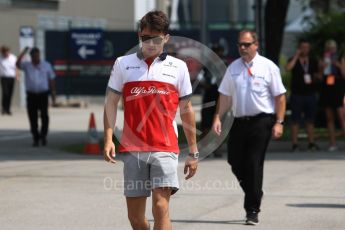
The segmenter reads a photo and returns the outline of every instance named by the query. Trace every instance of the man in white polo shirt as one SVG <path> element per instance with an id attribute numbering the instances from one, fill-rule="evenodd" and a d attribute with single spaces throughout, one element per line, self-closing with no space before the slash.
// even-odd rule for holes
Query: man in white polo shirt
<path id="1" fill-rule="evenodd" d="M 162 11 L 153 11 L 146 14 L 140 21 L 139 40 L 142 48 L 136 53 L 117 58 L 110 77 L 104 114 L 104 156 L 106 161 L 115 163 L 115 146 L 112 140 L 115 125 L 118 102 L 122 96 L 124 105 L 124 126 L 119 148 L 119 152 L 122 154 L 124 163 L 124 194 L 126 198 L 129 219 L 133 229 L 150 229 L 149 223 L 145 217 L 146 199 L 152 194 L 152 211 L 154 219 L 154 229 L 171 229 L 171 224 L 169 216 L 169 197 L 179 189 L 177 174 L 178 156 L 179 150 L 176 130 L 174 126 L 174 120 L 177 109 L 179 107 L 184 130 L 188 143 L 190 153 L 186 160 L 184 171 L 187 180 L 195 174 L 198 162 L 198 152 L 196 144 L 195 125 L 195 120 L 190 98 L 192 91 L 187 65 L 182 61 L 166 54 L 163 50 L 164 45 L 169 39 L 168 31 L 169 23 L 167 16 Z"/>
<path id="2" fill-rule="evenodd" d="M 261 199 L 263 195 L 262 189 L 264 160 L 266 151 L 270 138 L 280 138 L 283 132 L 283 124 L 286 104 L 285 93 L 286 91 L 283 85 L 279 69 L 274 63 L 257 53 L 258 43 L 257 35 L 253 32 L 249 30 L 244 30 L 239 33 L 238 42 L 239 53 L 241 57 L 233 62 L 228 68 L 223 79 L 219 89 L 220 94 L 218 104 L 218 108 L 214 118 L 213 129 L 219 136 L 221 132 L 221 118 L 228 109 L 231 108 L 235 117 L 233 125 L 231 128 L 228 141 L 228 161 L 245 194 L 244 205 L 246 213 L 246 224 L 255 225 L 259 223 L 258 214 L 260 211 Z"/>
<path id="3" fill-rule="evenodd" d="M 11 53 L 9 47 L 5 46 L 1 46 L 0 51 L 1 51 L 0 58 L 0 76 L 1 80 L 2 96 L 2 114 L 5 115 L 11 115 L 11 101 L 13 92 L 14 84 L 15 79 L 18 78 L 17 70 L 16 65 L 17 57 Z"/>

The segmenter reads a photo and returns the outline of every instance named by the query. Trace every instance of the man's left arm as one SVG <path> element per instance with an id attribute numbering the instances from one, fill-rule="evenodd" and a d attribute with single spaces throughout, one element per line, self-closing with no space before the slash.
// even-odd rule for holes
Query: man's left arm
<path id="1" fill-rule="evenodd" d="M 198 150 L 196 140 L 196 133 L 195 116 L 192 105 L 190 99 L 183 99 L 179 101 L 180 115 L 182 122 L 183 129 L 188 143 L 189 151 L 190 153 L 194 153 L 198 152 Z M 188 174 L 185 179 L 188 179 L 194 176 L 196 172 L 198 164 L 198 159 L 188 156 L 186 160 L 184 170 L 184 174 Z"/>
<path id="2" fill-rule="evenodd" d="M 286 107 L 286 99 L 285 94 L 281 94 L 279 95 L 274 97 L 275 107 L 276 120 L 274 125 L 272 129 L 272 135 L 273 139 L 277 139 L 281 137 L 283 133 L 283 125 Z"/>
<path id="3" fill-rule="evenodd" d="M 345 57 L 342 57 L 338 63 L 337 61 L 337 65 L 340 70 L 341 76 L 342 74 L 343 79 L 345 79 Z"/>
<path id="4" fill-rule="evenodd" d="M 49 63 L 49 84 L 52 100 L 52 105 L 55 106 L 56 106 L 56 90 L 55 75 L 54 71 L 51 65 Z"/>

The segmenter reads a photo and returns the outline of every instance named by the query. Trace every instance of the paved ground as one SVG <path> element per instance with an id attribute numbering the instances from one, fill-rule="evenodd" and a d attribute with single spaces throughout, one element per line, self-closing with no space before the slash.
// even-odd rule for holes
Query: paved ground
<path id="1" fill-rule="evenodd" d="M 51 130 L 48 147 L 32 148 L 25 110 L 17 109 L 12 117 L 0 117 L 0 229 L 8 230 L 17 229 L 39 230 L 88 229 L 130 229 L 126 214 L 125 202 L 121 185 L 123 164 L 111 165 L 104 162 L 100 156 L 92 156 L 64 152 L 62 146 L 81 143 L 85 140 L 89 114 L 92 110 L 96 114 L 97 126 L 100 131 L 102 110 L 101 106 L 91 106 L 86 109 L 51 109 Z M 266 160 L 264 188 L 266 192 L 263 202 L 260 225 L 255 229 L 345 229 L 345 180 L 344 173 L 345 151 L 331 153 L 321 151 L 317 153 L 301 152 L 293 154 L 288 152 L 289 143 L 273 142 Z M 254 227 L 243 225 L 244 212 L 242 208 L 243 196 L 226 162 L 224 153 L 222 159 L 207 158 L 201 162 L 198 173 L 192 180 L 184 181 L 182 173 L 183 167 L 183 155 L 179 167 L 181 190 L 172 198 L 171 215 L 174 229 L 246 229 Z M 149 201 L 147 217 L 152 221 Z M 320 143 L 324 150 L 327 146 L 326 143 Z M 343 151 L 345 148 L 344 143 L 340 143 Z"/>

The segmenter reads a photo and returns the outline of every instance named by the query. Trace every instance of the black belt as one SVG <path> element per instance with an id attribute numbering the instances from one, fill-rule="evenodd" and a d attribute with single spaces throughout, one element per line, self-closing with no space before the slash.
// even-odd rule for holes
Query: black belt
<path id="1" fill-rule="evenodd" d="M 251 121 L 256 120 L 260 118 L 268 117 L 272 117 L 275 115 L 273 114 L 263 113 L 259 113 L 259 114 L 251 116 L 247 116 L 235 117 L 235 120 L 240 121 Z"/>

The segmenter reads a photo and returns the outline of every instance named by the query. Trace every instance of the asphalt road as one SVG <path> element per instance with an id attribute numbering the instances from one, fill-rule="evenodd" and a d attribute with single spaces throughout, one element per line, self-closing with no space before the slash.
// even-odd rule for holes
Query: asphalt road
<path id="1" fill-rule="evenodd" d="M 104 162 L 101 156 L 94 156 L 63 152 L 63 146 L 85 142 L 89 113 L 95 111 L 97 127 L 100 131 L 102 106 L 92 106 L 86 109 L 51 109 L 51 126 L 48 147 L 31 148 L 31 140 L 25 110 L 17 109 L 12 117 L 0 117 L 0 230 L 25 229 L 29 230 L 98 229 L 131 229 L 127 217 L 122 187 L 122 173 L 123 165 L 121 161 L 114 165 Z M 344 173 L 345 151 L 331 153 L 324 151 L 310 153 L 305 151 L 293 154 L 288 151 L 289 143 L 276 142 L 271 145 L 266 161 L 264 186 L 265 194 L 260 215 L 260 225 L 254 227 L 244 225 L 243 194 L 239 187 L 226 162 L 225 151 L 223 147 L 223 158 L 208 158 L 201 161 L 197 175 L 187 182 L 183 178 L 184 155 L 180 157 L 179 171 L 181 190 L 171 198 L 171 217 L 174 229 L 216 229 L 246 229 L 250 228 L 263 229 L 314 229 L 345 229 L 345 180 Z M 147 216 L 153 226 L 150 201 L 149 197 L 147 208 Z M 340 143 L 343 150 L 345 143 Z M 327 147 L 324 142 L 323 149 Z"/>

